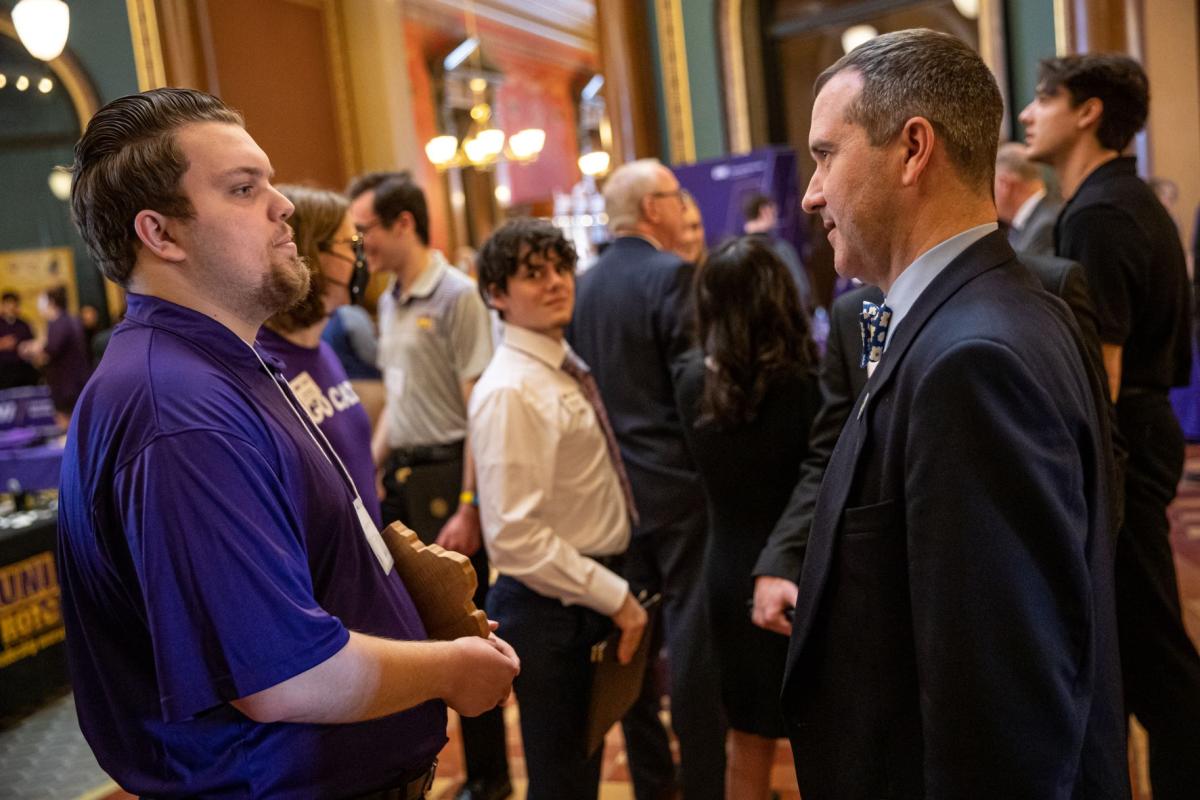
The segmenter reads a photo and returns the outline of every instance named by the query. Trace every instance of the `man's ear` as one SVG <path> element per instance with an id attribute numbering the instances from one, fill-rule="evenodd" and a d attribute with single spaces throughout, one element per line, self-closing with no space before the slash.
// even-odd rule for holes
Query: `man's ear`
<path id="1" fill-rule="evenodd" d="M 654 224 L 657 220 L 657 215 L 655 212 L 654 198 L 650 193 L 641 198 L 638 205 L 639 215 L 639 219 Z"/>
<path id="2" fill-rule="evenodd" d="M 1081 103 L 1077 110 L 1077 127 L 1081 130 L 1099 126 L 1103 115 L 1103 101 L 1097 97 L 1091 97 Z"/>
<path id="3" fill-rule="evenodd" d="M 904 124 L 898 136 L 903 158 L 901 178 L 903 186 L 914 186 L 926 170 L 931 159 L 937 138 L 931 123 L 925 117 L 912 117 Z"/>
<path id="4" fill-rule="evenodd" d="M 177 240 L 176 233 L 181 221 L 175 218 L 168 217 L 156 211 L 145 209 L 137 214 L 134 221 L 134 229 L 141 243 L 157 257 L 162 260 L 177 263 L 185 260 L 187 255 Z"/>
<path id="5" fill-rule="evenodd" d="M 406 229 L 411 229 L 415 231 L 415 219 L 410 211 L 401 211 L 393 221 L 391 225 L 385 226 L 389 233 L 396 234 Z"/>
<path id="6" fill-rule="evenodd" d="M 486 286 L 487 302 L 488 306 L 502 314 L 506 310 L 507 304 L 507 296 L 495 283 L 491 283 Z"/>

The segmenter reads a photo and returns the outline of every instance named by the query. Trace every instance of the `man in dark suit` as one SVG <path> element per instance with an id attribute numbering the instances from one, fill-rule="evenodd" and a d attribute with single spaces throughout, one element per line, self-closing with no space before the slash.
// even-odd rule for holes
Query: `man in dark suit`
<path id="1" fill-rule="evenodd" d="M 999 221 L 1008 226 L 1007 233 L 1010 244 L 1019 254 L 1054 255 L 1054 226 L 1062 204 L 1058 198 L 1050 195 L 1039 166 L 1027 159 L 1023 145 L 1010 142 L 1000 146 L 996 160 L 995 199 Z"/>
<path id="2" fill-rule="evenodd" d="M 817 502 L 801 575 L 783 696 L 801 791 L 807 800 L 879 797 L 1124 797 L 1128 795 L 1112 594 L 1112 540 L 1108 518 L 1105 420 L 1097 412 L 1082 345 L 1065 306 L 1039 289 L 998 229 L 991 187 L 1002 102 L 993 76 L 975 53 L 952 36 L 916 29 L 885 34 L 853 50 L 819 77 L 809 142 L 817 164 L 803 206 L 821 215 L 833 245 L 836 269 L 884 289 L 886 303 L 868 315 L 868 381 L 834 450 Z"/>
<path id="3" fill-rule="evenodd" d="M 679 741 L 684 798 L 721 798 L 724 782 L 724 725 L 713 706 L 719 691 L 708 620 L 701 589 L 701 570 L 706 522 L 704 491 L 685 445 L 673 393 L 670 363 L 690 347 L 688 302 L 693 268 L 670 251 L 681 231 L 684 209 L 679 184 L 669 169 L 649 158 L 624 165 L 609 177 L 604 191 L 610 228 L 618 237 L 578 282 L 575 317 L 567 333 L 572 348 L 592 368 L 624 459 L 639 516 L 627 554 L 624 574 L 633 589 L 661 593 L 670 667 L 671 723 Z M 658 696 L 651 664 L 643 696 L 623 724 L 637 800 L 668 796 L 676 782 L 668 740 L 658 717 Z"/>
<path id="4" fill-rule="evenodd" d="M 820 370 L 823 403 L 811 427 L 808 456 L 803 463 L 795 490 L 756 563 L 753 620 L 760 627 L 789 636 L 792 626 L 789 615 L 796 602 L 798 581 L 817 497 L 832 451 L 856 401 L 867 381 L 867 371 L 861 364 L 861 313 L 864 301 L 880 304 L 884 295 L 878 287 L 864 285 L 843 294 L 832 303 L 830 314 L 830 332 Z M 1104 394 L 1096 316 L 1081 264 L 1053 256 L 1026 254 L 1019 258 L 1044 288 L 1066 303 L 1080 332 L 1092 374 L 1097 406 L 1105 414 L 1110 407 Z M 1123 450 L 1118 448 L 1119 455 L 1112 465 L 1114 484 L 1119 483 L 1118 465 L 1123 464 Z"/>

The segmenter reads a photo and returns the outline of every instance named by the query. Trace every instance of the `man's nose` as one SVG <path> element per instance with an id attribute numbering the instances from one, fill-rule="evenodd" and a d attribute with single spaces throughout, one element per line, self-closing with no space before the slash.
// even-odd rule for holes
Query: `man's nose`
<path id="1" fill-rule="evenodd" d="M 805 194 L 802 200 L 802 207 L 806 213 L 812 214 L 817 212 L 820 208 L 824 206 L 824 201 L 822 191 L 822 186 L 818 179 L 818 177 L 815 173 L 810 180 Z"/>

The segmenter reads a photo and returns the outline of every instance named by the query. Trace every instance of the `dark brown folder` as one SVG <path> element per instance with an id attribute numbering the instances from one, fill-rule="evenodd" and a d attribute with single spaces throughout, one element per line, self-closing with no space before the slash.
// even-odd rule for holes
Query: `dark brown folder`
<path id="1" fill-rule="evenodd" d="M 593 673 L 588 711 L 586 748 L 589 759 L 602 746 L 608 730 L 629 711 L 640 694 L 661 605 L 661 595 L 657 594 L 641 602 L 649 617 L 641 640 L 630 663 L 623 665 L 617 661 L 617 652 L 621 631 L 617 628 L 603 641 L 594 646 L 592 653 Z"/>

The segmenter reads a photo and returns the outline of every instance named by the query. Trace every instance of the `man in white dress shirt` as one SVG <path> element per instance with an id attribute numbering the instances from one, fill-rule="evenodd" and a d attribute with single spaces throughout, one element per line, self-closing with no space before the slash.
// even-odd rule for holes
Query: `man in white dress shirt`
<path id="1" fill-rule="evenodd" d="M 587 758 L 584 739 L 591 673 L 590 650 L 616 626 L 621 630 L 617 656 L 626 663 L 636 650 L 646 624 L 646 613 L 616 569 L 630 539 L 630 518 L 636 515 L 616 444 L 589 370 L 564 341 L 564 330 L 573 313 L 575 251 L 558 229 L 543 220 L 517 219 L 497 230 L 479 252 L 479 283 L 482 295 L 504 320 L 504 339 L 469 400 L 469 441 L 474 455 L 484 540 L 491 562 L 501 575 L 489 593 L 488 608 L 522 658 L 522 671 L 516 687 L 529 781 L 528 800 L 585 798 L 594 800 L 598 790 L 601 754 Z"/>

